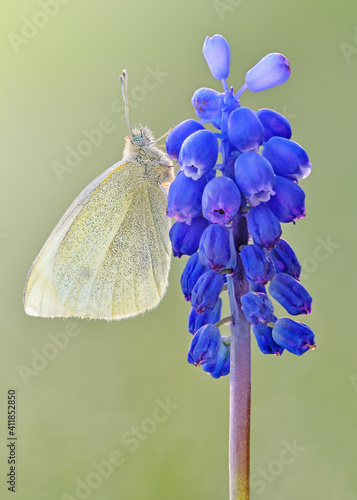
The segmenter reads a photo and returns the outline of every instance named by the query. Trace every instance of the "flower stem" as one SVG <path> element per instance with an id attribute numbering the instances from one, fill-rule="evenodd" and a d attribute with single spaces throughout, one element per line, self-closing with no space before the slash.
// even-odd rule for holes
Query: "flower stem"
<path id="1" fill-rule="evenodd" d="M 249 473 L 250 459 L 250 417 L 251 395 L 251 364 L 250 341 L 250 324 L 246 319 L 241 308 L 240 297 L 249 291 L 249 285 L 246 278 L 242 262 L 238 254 L 238 265 L 232 274 L 227 276 L 228 290 L 230 302 L 231 313 L 234 319 L 231 325 L 231 345 L 230 386 L 230 416 L 229 439 L 229 470 L 230 500 L 249 500 L 249 487 L 250 477 Z M 248 236 L 246 218 L 238 214 L 233 222 L 233 234 L 236 248 L 248 244 Z"/>
<path id="2" fill-rule="evenodd" d="M 234 320 L 233 316 L 228 316 L 230 317 L 225 317 L 220 320 L 216 323 L 215 322 L 215 326 L 219 328 L 221 326 L 229 323 Z"/>

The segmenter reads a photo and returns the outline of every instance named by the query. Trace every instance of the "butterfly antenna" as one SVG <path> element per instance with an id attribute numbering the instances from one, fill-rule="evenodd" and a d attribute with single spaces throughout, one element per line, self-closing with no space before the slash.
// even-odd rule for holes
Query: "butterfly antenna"
<path id="1" fill-rule="evenodd" d="M 158 142 L 169 134 L 174 127 L 173 125 L 167 132 L 153 142 L 156 143 Z"/>
<path id="2" fill-rule="evenodd" d="M 126 70 L 123 70 L 122 75 L 119 76 L 120 82 L 121 82 L 123 98 L 125 107 L 125 116 L 128 128 L 131 135 L 132 135 L 132 131 L 130 126 L 129 117 L 129 109 L 128 88 L 128 74 Z"/>

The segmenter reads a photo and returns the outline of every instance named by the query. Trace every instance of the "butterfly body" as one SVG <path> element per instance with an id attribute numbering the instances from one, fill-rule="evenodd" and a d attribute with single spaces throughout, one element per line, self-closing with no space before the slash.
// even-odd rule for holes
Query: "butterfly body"
<path id="1" fill-rule="evenodd" d="M 166 214 L 167 201 L 165 192 L 174 178 L 173 169 L 169 157 L 156 146 L 150 130 L 146 127 L 132 131 L 131 137 L 127 137 L 122 160 L 102 173 L 82 191 L 63 216 L 53 231 L 30 269 L 24 291 L 24 306 L 27 314 L 44 317 L 72 317 L 115 320 L 131 317 L 153 308 L 161 301 L 167 287 L 171 250 L 169 238 L 170 221 Z"/>

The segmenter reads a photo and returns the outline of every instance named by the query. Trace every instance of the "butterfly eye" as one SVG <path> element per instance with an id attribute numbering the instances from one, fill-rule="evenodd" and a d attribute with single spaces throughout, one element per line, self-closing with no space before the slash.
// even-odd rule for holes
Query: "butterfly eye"
<path id="1" fill-rule="evenodd" d="M 132 143 L 137 146 L 143 146 L 144 144 L 144 140 L 142 136 L 133 136 L 131 140 Z"/>

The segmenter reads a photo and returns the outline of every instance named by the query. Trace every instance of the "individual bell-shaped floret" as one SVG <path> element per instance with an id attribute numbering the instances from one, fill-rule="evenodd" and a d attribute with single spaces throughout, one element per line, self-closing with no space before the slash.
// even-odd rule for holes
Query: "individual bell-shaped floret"
<path id="1" fill-rule="evenodd" d="M 263 148 L 262 154 L 271 164 L 276 175 L 282 176 L 294 181 L 298 181 L 307 177 L 311 171 L 311 164 L 307 154 L 303 148 L 297 143 L 289 139 L 282 137 L 272 137 Z"/>
<path id="2" fill-rule="evenodd" d="M 266 204 L 276 216 L 280 222 L 294 222 L 299 219 L 305 217 L 305 193 L 298 184 L 284 177 L 276 175 L 275 193 Z"/>
<path id="3" fill-rule="evenodd" d="M 285 317 L 283 317 L 278 319 L 274 325 L 272 332 L 273 340 L 279 345 L 295 355 L 301 355 L 311 349 L 315 349 L 316 347 L 313 331 L 308 326 L 304 324 Z"/>
<path id="4" fill-rule="evenodd" d="M 230 60 L 230 49 L 229 45 L 227 41 L 223 36 L 219 35 L 215 35 L 211 37 L 207 36 L 204 42 L 203 47 L 203 54 L 205 59 L 214 78 L 218 80 L 227 79 L 229 74 Z"/>
<path id="5" fill-rule="evenodd" d="M 292 248 L 284 239 L 280 238 L 277 244 L 274 248 L 270 250 L 269 255 L 274 264 L 277 273 L 284 273 L 289 275 L 298 280 L 300 277 L 301 270 L 301 266 Z"/>
<path id="6" fill-rule="evenodd" d="M 211 361 L 215 359 L 219 350 L 221 342 L 221 336 L 219 328 L 212 324 L 207 324 L 200 328 L 193 337 L 189 350 L 188 357 L 188 362 L 197 366 L 201 365 L 203 363 Z"/>
<path id="7" fill-rule="evenodd" d="M 208 219 L 210 222 L 225 225 L 231 220 L 238 211 L 241 203 L 241 195 L 239 189 L 231 178 L 224 176 L 219 176 L 209 181 L 204 189 L 202 199 L 202 208 L 204 217 Z"/>
<path id="8" fill-rule="evenodd" d="M 253 150 L 257 150 L 263 142 L 264 134 L 264 130 L 262 124 L 254 112 L 249 107 L 241 107 L 236 109 L 230 114 L 228 122 L 228 132 L 230 141 L 235 148 L 242 153 Z"/>
<path id="9" fill-rule="evenodd" d="M 186 222 L 186 224 L 191 224 L 193 218 L 198 217 L 202 214 L 202 197 L 203 191 L 208 181 L 207 176 L 203 176 L 196 181 L 186 176 L 183 172 L 179 172 L 179 173 L 171 185 L 169 191 L 168 198 L 167 217 L 173 217 L 180 222 Z"/>
<path id="10" fill-rule="evenodd" d="M 216 90 L 208 88 L 201 88 L 196 90 L 192 98 L 191 103 L 195 107 L 195 111 L 198 117 L 202 119 L 209 120 L 213 118 L 220 118 L 222 113 L 223 94 L 216 91 Z"/>
<path id="11" fill-rule="evenodd" d="M 290 64 L 288 60 L 284 55 L 277 53 L 270 53 L 264 57 L 252 68 L 246 73 L 245 82 L 248 89 L 252 92 L 257 92 L 282 84 L 289 78 L 291 70 L 290 69 Z"/>
<path id="12" fill-rule="evenodd" d="M 263 286 L 271 280 L 275 274 L 275 269 L 273 263 L 266 255 L 262 249 L 258 245 L 255 244 L 251 245 L 247 245 L 241 250 L 240 254 L 243 264 L 246 276 L 249 282 L 256 283 Z"/>
<path id="13" fill-rule="evenodd" d="M 200 363 L 203 370 L 211 374 L 212 377 L 216 379 L 226 375 L 230 372 L 230 339 L 226 337 L 221 337 L 221 343 L 218 352 L 216 356 L 213 360 Z"/>
<path id="14" fill-rule="evenodd" d="M 218 142 L 214 133 L 208 130 L 200 130 L 190 135 L 184 142 L 182 145 L 179 157 L 179 162 L 186 176 L 196 180 L 209 173 L 214 167 L 216 163 L 218 155 Z"/>
<path id="15" fill-rule="evenodd" d="M 184 293 L 185 300 L 190 301 L 193 288 L 197 281 L 200 276 L 210 270 L 205 266 L 203 265 L 199 259 L 198 251 L 191 255 L 186 264 L 180 280 L 181 288 L 183 295 Z"/>
<path id="16" fill-rule="evenodd" d="M 278 136 L 290 139 L 292 134 L 291 127 L 289 122 L 284 116 L 277 112 L 273 110 L 267 108 L 263 108 L 257 111 L 257 115 L 263 126 L 264 130 L 264 142 L 267 142 L 270 138 L 274 136 Z"/>
<path id="17" fill-rule="evenodd" d="M 193 119 L 187 119 L 174 127 L 169 133 L 166 140 L 166 146 L 167 154 L 172 158 L 178 160 L 180 151 L 183 143 L 188 136 L 199 130 L 204 130 L 204 127 L 197 121 Z"/>
<path id="18" fill-rule="evenodd" d="M 189 225 L 183 222 L 175 222 L 171 228 L 169 235 L 172 245 L 173 255 L 176 257 L 180 257 L 185 254 L 190 256 L 198 250 L 199 242 L 203 232 L 210 223 L 203 217 L 197 217 L 192 220 L 191 225 Z"/>
<path id="19" fill-rule="evenodd" d="M 231 236 L 231 230 L 224 226 L 216 224 L 211 224 L 206 228 L 201 237 L 199 247 L 199 258 L 202 264 L 216 272 L 223 270 L 221 269 L 235 268 L 236 264 L 236 253 Z"/>
<path id="20" fill-rule="evenodd" d="M 268 160 L 267 160 L 258 153 L 251 151 L 243 154 L 238 157 L 235 162 L 235 177 L 237 185 L 244 196 L 246 196 L 249 202 L 253 206 L 257 206 L 261 202 L 267 202 L 275 193 L 275 175 L 273 169 Z"/>
<path id="21" fill-rule="evenodd" d="M 197 313 L 195 309 L 192 307 L 188 317 L 188 330 L 191 334 L 195 334 L 198 329 L 207 324 L 214 324 L 218 322 L 221 318 L 222 304 L 222 299 L 219 297 L 216 304 L 214 308 L 206 308 L 203 313 Z"/>
<path id="22" fill-rule="evenodd" d="M 248 231 L 252 237 L 254 243 L 265 248 L 270 249 L 276 245 L 282 233 L 280 222 L 270 209 L 263 203 L 262 203 L 257 206 L 250 209 L 247 216 Z"/>
<path id="23" fill-rule="evenodd" d="M 250 291 L 242 296 L 241 299 L 242 309 L 245 315 L 247 320 L 255 326 L 259 323 L 265 323 L 273 321 L 273 313 L 274 309 L 272 303 L 265 293 L 256 293 Z"/>
<path id="24" fill-rule="evenodd" d="M 272 332 L 273 328 L 265 323 L 258 323 L 257 325 L 252 327 L 252 330 L 256 339 L 259 348 L 263 354 L 274 354 L 279 357 L 283 352 L 284 348 L 277 344 L 274 340 L 272 336 Z M 274 322 L 278 319 L 274 315 L 273 322 Z"/>
<path id="25" fill-rule="evenodd" d="M 222 289 L 225 282 L 225 277 L 221 274 L 213 271 L 209 271 L 203 274 L 197 281 L 194 287 L 192 292 L 191 303 L 193 308 L 199 313 L 203 313 L 207 307 L 208 308 L 212 309 L 215 307 Z"/>
<path id="26" fill-rule="evenodd" d="M 269 285 L 269 291 L 272 297 L 280 303 L 287 311 L 290 315 L 308 314 L 311 312 L 312 298 L 304 287 L 290 275 L 283 273 L 277 273 Z"/>

